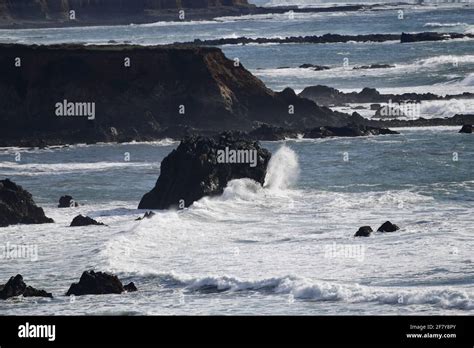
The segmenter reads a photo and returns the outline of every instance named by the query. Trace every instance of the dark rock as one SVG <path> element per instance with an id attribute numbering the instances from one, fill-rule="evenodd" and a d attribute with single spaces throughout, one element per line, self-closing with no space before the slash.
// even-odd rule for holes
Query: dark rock
<path id="1" fill-rule="evenodd" d="M 357 70 L 374 69 L 391 68 L 395 67 L 394 65 L 386 64 L 371 64 L 373 65 L 357 66 L 352 69 Z"/>
<path id="2" fill-rule="evenodd" d="M 65 196 L 60 197 L 58 208 L 63 208 L 78 207 L 79 205 L 73 198 L 72 196 L 67 195 Z"/>
<path id="3" fill-rule="evenodd" d="M 87 216 L 85 217 L 82 215 L 77 215 L 73 220 L 70 225 L 70 227 L 77 227 L 84 226 L 95 225 L 106 226 L 102 223 L 98 222 L 95 220 Z"/>
<path id="4" fill-rule="evenodd" d="M 424 41 L 441 41 L 453 39 L 469 38 L 473 38 L 474 34 L 449 33 L 425 32 L 421 33 L 402 33 L 401 37 L 400 39 L 401 43 L 410 43 Z"/>
<path id="5" fill-rule="evenodd" d="M 468 98 L 474 98 L 474 93 L 466 93 L 451 95 L 441 96 L 430 93 L 425 93 L 421 94 L 417 93 L 391 94 L 382 94 L 373 88 L 365 88 L 360 92 L 356 92 L 344 93 L 334 88 L 320 85 L 313 86 L 307 87 L 298 95 L 300 96 L 309 99 L 322 106 L 334 105 L 337 106 L 342 106 L 346 104 L 363 103 L 387 103 L 391 102 L 396 103 L 400 103 L 406 101 L 419 102 L 423 100 L 444 100 Z"/>
<path id="6" fill-rule="evenodd" d="M 329 70 L 331 68 L 327 66 L 314 65 L 312 64 L 303 64 L 299 66 L 299 68 L 303 68 L 305 69 L 310 68 L 315 71 Z"/>
<path id="7" fill-rule="evenodd" d="M 398 132 L 390 130 L 391 129 L 373 127 L 361 125 L 352 124 L 344 127 L 319 127 L 312 129 L 308 131 L 304 134 L 304 138 L 315 139 L 319 138 L 334 137 L 355 137 L 373 135 L 378 135 L 399 134 Z"/>
<path id="8" fill-rule="evenodd" d="M 142 221 L 140 220 L 148 219 L 152 218 L 155 214 L 154 212 L 150 211 L 148 212 L 146 212 L 143 217 L 140 217 L 135 220 L 138 221 Z"/>
<path id="9" fill-rule="evenodd" d="M 234 61 L 227 58 L 219 48 L 209 47 L 192 47 L 179 45 L 153 46 L 116 45 L 110 46 L 87 46 L 71 45 L 43 46 L 8 44 L 0 44 L 0 125 L 0 146 L 41 146 L 62 144 L 137 141 L 148 141 L 170 137 L 179 137 L 187 130 L 191 129 L 202 135 L 230 130 L 250 131 L 260 122 L 288 128 L 301 129 L 325 125 L 340 125 L 347 116 L 319 106 L 310 100 L 298 96 L 288 89 L 282 92 L 272 91 L 259 79 L 251 74 L 241 63 L 237 67 Z M 55 113 L 55 104 L 65 101 L 69 103 L 95 101 L 97 117 L 93 120 L 86 117 L 58 117 Z M 29 64 L 29 68 L 20 70 L 10 63 L 11 57 L 20 57 Z M 131 57 L 131 68 L 124 68 L 123 64 L 110 64 L 111 61 L 123 61 L 124 57 Z M 161 69 L 149 69 L 150 61 Z M 289 112 L 290 107 L 294 108 L 294 113 Z M 126 76 L 120 81 L 117 76 Z"/>
<path id="10" fill-rule="evenodd" d="M 4 227 L 15 224 L 32 224 L 53 223 L 53 220 L 45 216 L 43 209 L 37 206 L 34 201 L 31 194 L 8 179 L 4 180 L 0 180 L 0 227 Z"/>
<path id="11" fill-rule="evenodd" d="M 387 221 L 379 227 L 378 232 L 394 232 L 400 229 L 397 225 L 393 224 L 389 221 Z"/>
<path id="12" fill-rule="evenodd" d="M 127 290 L 117 276 L 108 273 L 89 271 L 85 271 L 81 277 L 79 283 L 73 283 L 67 292 L 65 296 L 76 295 L 74 296 L 90 295 L 113 294 L 120 294 L 126 291 L 137 291 L 135 286 L 132 282 L 125 287 L 129 288 Z"/>
<path id="13" fill-rule="evenodd" d="M 23 277 L 19 274 L 14 277 L 11 277 L 9 281 L 4 285 L 0 286 L 0 299 L 6 300 L 6 299 L 23 295 L 25 297 L 52 297 L 52 294 L 47 292 L 43 290 L 38 290 L 30 286 L 28 286 L 23 282 Z"/>
<path id="14" fill-rule="evenodd" d="M 373 231 L 371 227 L 369 226 L 363 226 L 362 228 L 361 226 L 354 236 L 355 237 L 369 237 Z"/>
<path id="15" fill-rule="evenodd" d="M 262 124 L 256 129 L 250 132 L 249 135 L 250 139 L 254 140 L 265 141 L 278 141 L 293 138 L 297 138 L 298 132 L 280 127 L 273 126 L 266 124 Z"/>
<path id="16" fill-rule="evenodd" d="M 471 125 L 463 125 L 461 131 L 460 129 L 459 133 L 469 133 L 469 134 L 473 132 L 472 128 L 474 127 Z"/>
<path id="17" fill-rule="evenodd" d="M 227 132 L 213 138 L 205 137 L 187 137 L 180 144 L 177 149 L 172 152 L 161 162 L 161 172 L 154 189 L 143 196 L 138 209 L 167 209 L 171 207 L 177 207 L 181 208 L 188 207 L 194 202 L 205 196 L 212 196 L 221 194 L 229 181 L 234 179 L 247 178 L 252 179 L 263 185 L 265 178 L 267 166 L 271 156 L 270 152 L 262 147 L 256 142 L 245 140 L 241 134 Z M 239 151 L 253 157 L 254 163 L 228 163 L 233 161 L 231 157 L 227 158 L 226 154 L 231 154 L 230 150 L 234 155 Z"/>
<path id="18" fill-rule="evenodd" d="M 401 35 L 397 34 L 378 34 L 356 35 L 325 34 L 321 36 L 316 35 L 279 38 L 278 37 L 270 38 L 266 37 L 252 38 L 245 37 L 212 39 L 206 40 L 196 39 L 192 42 L 186 42 L 185 45 L 212 46 L 232 45 L 243 44 L 261 44 L 276 43 L 280 44 L 299 43 L 299 44 L 306 43 L 316 44 L 329 43 L 346 43 L 350 41 L 361 42 L 381 42 L 399 40 Z M 314 67 L 321 70 L 328 68 L 323 66 L 314 66 L 311 64 L 304 64 L 300 67 L 310 68 Z M 272 9 L 273 13 L 276 10 Z"/>
<path id="19" fill-rule="evenodd" d="M 130 282 L 130 283 L 124 286 L 124 290 L 128 292 L 134 292 L 138 291 L 138 290 L 133 282 Z"/>

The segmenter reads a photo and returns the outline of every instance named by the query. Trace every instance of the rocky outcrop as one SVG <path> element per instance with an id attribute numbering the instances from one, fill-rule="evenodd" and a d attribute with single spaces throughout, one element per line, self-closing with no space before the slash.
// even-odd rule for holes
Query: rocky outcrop
<path id="1" fill-rule="evenodd" d="M 273 92 L 240 64 L 226 58 L 219 48 L 207 48 L 164 46 L 149 47 L 137 46 L 77 46 L 71 45 L 45 46 L 0 45 L 0 123 L 0 146 L 42 146 L 69 143 L 119 142 L 152 140 L 170 136 L 181 137 L 186 129 L 191 129 L 200 134 L 218 133 L 227 130 L 239 130 L 250 131 L 259 123 L 266 123 L 281 127 L 299 129 L 328 125 L 335 126 L 347 123 L 347 115 L 333 112 L 327 108 L 317 106 L 314 102 L 298 96 L 290 88 L 280 92 Z M 21 57 L 22 67 L 15 67 L 15 57 Z"/>
<path id="2" fill-rule="evenodd" d="M 468 98 L 474 98 L 474 93 L 466 93 L 454 95 L 439 96 L 432 93 L 425 93 L 421 94 L 417 93 L 391 94 L 382 94 L 375 89 L 366 87 L 360 92 L 355 92 L 345 93 L 331 87 L 321 85 L 306 87 L 299 95 L 300 96 L 311 100 L 322 106 L 330 106 L 328 105 L 340 106 L 353 103 L 386 103 L 390 101 L 396 103 L 406 101 L 411 101 L 418 102 L 424 100 L 444 100 Z"/>
<path id="3" fill-rule="evenodd" d="M 378 135 L 399 134 L 398 132 L 390 130 L 391 129 L 373 127 L 353 124 L 343 127 L 320 127 L 312 129 L 308 131 L 304 134 L 304 138 L 316 139 L 320 138 L 333 137 L 354 137 L 374 135 Z"/>
<path id="4" fill-rule="evenodd" d="M 23 277 L 19 274 L 14 277 L 11 277 L 9 281 L 4 285 L 0 285 L 0 299 L 5 300 L 12 297 L 22 296 L 25 297 L 47 297 L 52 298 L 52 294 L 47 292 L 43 290 L 38 290 L 30 286 L 27 286 L 23 280 Z"/>
<path id="5" fill-rule="evenodd" d="M 379 69 L 392 68 L 396 67 L 394 65 L 386 64 L 372 64 L 370 65 L 366 65 L 353 67 L 354 70 L 360 70 L 375 69 Z"/>
<path id="6" fill-rule="evenodd" d="M 155 213 L 151 211 L 147 212 L 146 212 L 143 217 L 138 217 L 140 218 L 135 219 L 135 221 L 139 221 L 152 218 L 154 215 L 155 217 Z"/>
<path id="7" fill-rule="evenodd" d="M 16 224 L 32 224 L 53 223 L 53 220 L 45 216 L 43 209 L 37 206 L 34 201 L 31 194 L 8 179 L 4 180 L 0 180 L 0 227 L 4 227 Z"/>
<path id="8" fill-rule="evenodd" d="M 257 141 L 277 141 L 296 138 L 298 137 L 298 132 L 294 130 L 290 130 L 282 127 L 277 127 L 266 124 L 259 125 L 259 127 L 248 133 L 248 138 Z"/>
<path id="9" fill-rule="evenodd" d="M 354 236 L 355 237 L 369 237 L 373 231 L 371 227 L 369 226 L 363 226 L 362 228 L 361 226 Z"/>
<path id="10" fill-rule="evenodd" d="M 246 140 L 237 133 L 224 133 L 214 138 L 204 137 L 188 137 L 181 142 L 177 149 L 172 151 L 161 163 L 161 173 L 153 190 L 143 196 L 138 209 L 161 209 L 189 207 L 194 202 L 205 196 L 213 196 L 222 194 L 228 182 L 234 179 L 249 178 L 263 185 L 266 173 L 267 166 L 271 156 L 270 152 L 263 148 L 256 142 Z"/>
<path id="11" fill-rule="evenodd" d="M 389 221 L 387 221 L 379 227 L 377 231 L 380 232 L 394 232 L 400 229 L 397 225 L 393 224 Z"/>
<path id="12" fill-rule="evenodd" d="M 458 132 L 461 133 L 466 133 L 471 134 L 473 131 L 473 126 L 471 125 L 463 125 L 460 131 Z"/>
<path id="13" fill-rule="evenodd" d="M 186 45 L 211 46 L 233 45 L 242 44 L 265 44 L 274 43 L 279 44 L 300 43 L 298 44 L 307 43 L 311 44 L 334 43 L 361 42 L 381 42 L 399 40 L 401 35 L 395 34 L 376 34 L 354 35 L 325 34 L 320 36 L 315 35 L 309 36 L 286 37 L 284 38 L 272 37 L 252 38 L 246 37 L 228 38 L 210 39 L 206 40 L 196 39 L 194 41 L 185 43 Z"/>
<path id="14" fill-rule="evenodd" d="M 59 201 L 58 208 L 63 208 L 78 207 L 79 205 L 73 198 L 72 196 L 67 195 L 65 196 L 60 197 Z"/>
<path id="15" fill-rule="evenodd" d="M 124 292 L 132 292 L 138 290 L 133 282 L 124 286 L 117 276 L 108 273 L 89 271 L 85 271 L 82 275 L 79 282 L 72 284 L 66 294 L 66 296 L 98 295 L 109 294 L 120 294 Z"/>
<path id="16" fill-rule="evenodd" d="M 297 6 L 259 7 L 249 4 L 247 0 L 98 0 L 0 0 L 0 27 L 19 28 L 30 28 L 60 26 L 107 25 L 114 25 L 136 23 L 150 23 L 160 21 L 193 20 L 202 20 L 225 16 L 257 15 L 268 14 L 288 14 L 290 10 L 296 13 L 317 13 L 358 11 L 368 9 L 376 5 L 342 5 L 319 7 L 306 7 L 302 8 Z M 70 10 L 74 10 L 78 13 L 74 20 L 70 20 L 68 16 Z M 180 9 L 185 10 L 185 18 L 178 16 Z"/>
<path id="17" fill-rule="evenodd" d="M 450 33 L 425 32 L 421 33 L 401 33 L 400 43 L 409 43 L 425 41 L 441 41 L 453 39 L 474 38 L 474 34 Z"/>
<path id="18" fill-rule="evenodd" d="M 77 227 L 94 225 L 99 226 L 106 226 L 102 223 L 98 222 L 95 220 L 87 216 L 85 217 L 82 215 L 77 215 L 73 220 L 70 225 L 70 227 Z"/>
<path id="19" fill-rule="evenodd" d="M 70 19 L 69 11 L 74 10 L 76 13 L 74 20 L 87 22 L 93 19 L 109 19 L 115 16 L 117 23 L 121 23 L 120 19 L 126 20 L 134 18 L 139 19 L 148 17 L 153 18 L 152 11 L 165 13 L 168 11 L 173 11 L 177 14 L 179 9 L 200 11 L 209 9 L 232 8 L 252 8 L 246 0 L 132 0 L 57 0 L 0 0 L 0 18 L 15 20 L 25 20 L 48 21 L 52 23 L 60 21 Z"/>

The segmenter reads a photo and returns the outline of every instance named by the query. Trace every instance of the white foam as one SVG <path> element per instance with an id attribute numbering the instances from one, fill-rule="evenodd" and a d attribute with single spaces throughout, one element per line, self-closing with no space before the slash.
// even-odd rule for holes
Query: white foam
<path id="1" fill-rule="evenodd" d="M 34 175 L 62 175 L 68 173 L 74 173 L 87 171 L 92 172 L 105 171 L 117 168 L 135 167 L 138 168 L 159 168 L 159 163 L 129 162 L 103 162 L 81 163 L 76 162 L 72 163 L 33 163 L 11 162 L 0 162 L 0 175 L 10 175 L 13 173 L 17 175 L 36 176 Z"/>
<path id="2" fill-rule="evenodd" d="M 450 23 L 430 22 L 425 24 L 424 23 L 424 27 L 438 28 L 447 27 L 460 27 L 458 26 L 464 27 L 469 25 L 466 23 L 461 22 L 451 23 Z"/>
<path id="3" fill-rule="evenodd" d="M 264 186 L 269 189 L 274 191 L 285 190 L 297 181 L 300 172 L 299 167 L 297 154 L 284 144 L 272 157 L 268 166 L 267 173 Z"/>
<path id="4" fill-rule="evenodd" d="M 283 295 L 290 295 L 294 299 L 316 301 L 340 301 L 350 303 L 356 303 L 373 302 L 381 304 L 388 304 L 401 306 L 427 304 L 446 309 L 474 310 L 473 293 L 446 287 L 429 287 L 425 289 L 415 289 L 407 287 L 386 287 L 364 286 L 354 283 L 343 283 L 322 281 L 292 276 L 276 277 L 257 280 L 245 280 L 228 276 L 212 276 L 200 277 L 178 276 L 174 273 L 160 276 L 175 284 L 182 284 L 187 291 L 208 291 L 223 292 L 260 291 Z"/>

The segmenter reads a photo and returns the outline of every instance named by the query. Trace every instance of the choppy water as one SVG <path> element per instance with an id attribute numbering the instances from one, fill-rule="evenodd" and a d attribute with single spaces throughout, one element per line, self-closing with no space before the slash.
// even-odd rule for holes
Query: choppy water
<path id="1" fill-rule="evenodd" d="M 0 302 L 0 314 L 473 314 L 474 305 L 473 239 L 474 137 L 457 133 L 459 127 L 432 128 L 401 129 L 401 135 L 344 139 L 302 140 L 263 144 L 274 153 L 264 189 L 245 179 L 231 182 L 222 197 L 203 199 L 184 211 L 158 212 L 153 219 L 137 222 L 133 220 L 144 213 L 135 209 L 142 195 L 152 188 L 159 174 L 161 160 L 178 144 L 166 140 L 158 143 L 59 147 L 42 150 L 0 149 L 0 178 L 8 177 L 32 192 L 36 200 L 57 223 L 31 226 L 11 226 L 0 230 L 0 248 L 6 245 L 29 245 L 39 253 L 26 258 L 1 260 L 0 283 L 20 272 L 28 284 L 54 292 L 55 299 L 16 299 Z M 407 44 L 381 43 L 302 45 L 224 46 L 223 50 L 230 59 L 236 57 L 271 88 L 280 89 L 289 86 L 299 91 L 309 85 L 324 84 L 350 91 L 374 86 L 385 92 L 436 92 L 444 95 L 473 90 L 473 41 L 458 41 Z M 473 7 L 439 8 L 404 6 L 404 20 L 399 20 L 397 9 L 351 13 L 317 14 L 296 14 L 292 21 L 285 15 L 252 16 L 193 23 L 162 23 L 109 27 L 25 30 L 0 30 L 0 41 L 45 44 L 67 42 L 106 43 L 110 40 L 149 44 L 235 36 L 268 37 L 298 35 L 388 33 L 425 30 L 472 32 Z M 115 272 L 125 281 L 135 281 L 140 291 L 133 294 L 77 297 L 74 302 L 62 295 L 84 270 L 92 269 Z M 472 100 L 457 103 L 425 102 L 420 110 L 423 117 L 448 117 L 461 110 L 468 112 L 474 107 Z M 375 229 L 388 219 L 401 226 L 400 232 L 356 240 L 352 236 L 360 226 L 370 225 Z M 74 216 L 83 213 L 106 223 L 108 227 L 67 228 Z M 56 209 L 57 200 L 68 193 L 83 205 L 77 209 Z M 361 71 L 350 67 L 378 63 L 394 64 L 394 68 Z M 297 67 L 304 62 L 331 66 L 331 70 L 315 72 Z M 341 66 L 344 58 L 349 58 L 349 68 Z"/>
<path id="2" fill-rule="evenodd" d="M 52 300 L 35 299 L 11 300 L 0 303 L 0 314 L 399 314 L 472 314 L 474 289 L 472 224 L 474 151 L 472 136 L 457 134 L 457 127 L 418 129 L 401 129 L 402 135 L 347 139 L 305 140 L 263 144 L 274 153 L 264 189 L 249 180 L 232 181 L 222 197 L 204 198 L 187 210 L 159 212 L 153 219 L 139 222 L 133 220 L 143 213 L 135 209 L 140 197 L 152 187 L 159 173 L 159 162 L 176 144 L 147 144 L 100 145 L 24 151 L 20 163 L 13 162 L 17 149 L 4 150 L 0 156 L 0 175 L 9 177 L 32 192 L 36 200 L 57 223 L 51 225 L 13 226 L 1 230 L 0 243 L 37 245 L 38 259 L 2 260 L 0 279 L 5 280 L 17 273 L 22 273 L 28 283 L 53 292 L 57 296 Z M 134 281 L 141 291 L 133 294 L 77 297 L 73 303 L 61 294 L 89 268 L 114 272 L 127 281 Z M 353 239 L 359 226 L 370 225 L 375 229 L 387 220 L 400 224 L 401 231 L 391 234 L 376 234 L 369 238 Z M 81 212 L 106 223 L 108 227 L 67 228 L 70 221 Z M 66 210 L 54 208 L 61 194 L 72 194 L 84 206 Z M 123 162 L 124 152 L 130 153 L 131 163 Z"/>

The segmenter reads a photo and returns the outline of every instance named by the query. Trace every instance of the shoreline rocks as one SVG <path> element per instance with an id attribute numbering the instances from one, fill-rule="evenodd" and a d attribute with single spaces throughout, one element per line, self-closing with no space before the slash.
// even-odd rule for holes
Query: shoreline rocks
<path id="1" fill-rule="evenodd" d="M 397 132 L 386 128 L 381 128 L 359 125 L 349 125 L 344 127 L 319 127 L 308 131 L 304 134 L 304 138 L 314 139 L 330 137 L 354 137 L 375 135 L 401 134 Z"/>
<path id="2" fill-rule="evenodd" d="M 17 224 L 34 224 L 53 223 L 54 220 L 45 216 L 43 209 L 37 206 L 33 199 L 32 195 L 21 187 L 8 179 L 0 180 L 0 227 L 4 227 Z"/>
<path id="3" fill-rule="evenodd" d="M 3 285 L 0 285 L 0 299 L 5 300 L 12 297 L 24 296 L 25 297 L 44 297 L 53 298 L 52 294 L 47 292 L 43 290 L 38 290 L 30 286 L 27 286 L 23 280 L 23 276 L 19 274 L 14 277 L 11 277 L 7 283 Z"/>
<path id="4" fill-rule="evenodd" d="M 393 224 L 389 221 L 387 221 L 379 227 L 377 231 L 380 232 L 387 233 L 394 232 L 400 229 L 397 225 Z"/>
<path id="5" fill-rule="evenodd" d="M 79 215 L 72 220 L 70 227 L 78 227 L 94 225 L 99 226 L 105 226 L 105 224 L 98 222 L 95 220 L 87 216 Z"/>
<path id="6" fill-rule="evenodd" d="M 354 236 L 355 237 L 369 237 L 373 231 L 371 227 L 369 226 L 363 226 L 362 228 L 361 226 Z"/>
<path id="7" fill-rule="evenodd" d="M 92 271 L 84 271 L 78 283 L 73 283 L 70 287 L 65 296 L 99 295 L 108 294 L 120 294 L 124 292 L 132 292 L 137 291 L 136 285 L 132 282 L 124 286 L 117 276 L 102 272 L 96 272 Z"/>
<path id="8" fill-rule="evenodd" d="M 460 131 L 458 132 L 461 133 L 465 133 L 469 134 L 473 133 L 473 126 L 471 125 L 463 125 Z"/>
<path id="9" fill-rule="evenodd" d="M 402 33 L 400 39 L 400 43 L 409 43 L 427 41 L 441 41 L 453 39 L 474 38 L 474 34 L 464 33 L 449 33 L 427 32 L 423 32 L 421 33 Z"/>
<path id="10" fill-rule="evenodd" d="M 0 115 L 0 146 L 42 147 L 66 144 L 108 142 L 152 141 L 169 137 L 181 139 L 189 129 L 201 134 L 218 133 L 228 130 L 252 131 L 256 124 L 267 123 L 279 127 L 302 129 L 325 125 L 335 126 L 347 123 L 348 115 L 320 107 L 310 100 L 299 97 L 292 89 L 276 92 L 266 87 L 260 79 L 253 75 L 241 64 L 227 58 L 219 48 L 169 45 L 155 46 L 122 45 L 104 46 L 63 44 L 46 46 L 35 46 L 16 44 L 0 44 L 0 109 L 4 111 Z M 78 117 L 56 115 L 56 105 L 73 105 L 87 101 L 94 104 L 94 114 Z M 10 57 L 20 57 L 29 64 L 21 69 L 10 64 Z M 130 67 L 124 67 L 124 57 L 130 57 Z M 151 63 L 161 68 L 148 70 Z M 48 71 L 48 75 L 37 74 L 38 71 Z M 124 76 L 123 80 L 117 81 L 117 76 Z"/>
<path id="11" fill-rule="evenodd" d="M 454 95 L 439 96 L 432 93 L 422 93 L 386 94 L 381 94 L 377 89 L 364 87 L 361 92 L 353 92 L 345 93 L 334 88 L 322 85 L 308 86 L 298 96 L 309 99 L 322 106 L 327 106 L 331 105 L 338 106 L 343 106 L 347 104 L 368 103 L 388 103 L 390 100 L 394 103 L 405 101 L 413 101 L 417 102 L 427 100 L 444 100 L 470 98 L 474 98 L 474 93 L 466 93 Z"/>
<path id="12" fill-rule="evenodd" d="M 271 155 L 269 151 L 261 147 L 257 142 L 249 141 L 236 132 L 227 132 L 215 137 L 187 137 L 180 144 L 177 149 L 172 151 L 161 163 L 161 172 L 154 188 L 142 197 L 138 209 L 162 209 L 177 208 L 182 209 L 191 205 L 196 201 L 206 196 L 213 196 L 222 194 L 228 182 L 234 179 L 249 178 L 263 185 L 267 168 Z"/>
<path id="13" fill-rule="evenodd" d="M 65 196 L 60 197 L 59 201 L 58 208 L 65 208 L 78 207 L 79 205 L 73 198 L 72 196 L 67 195 Z"/>

